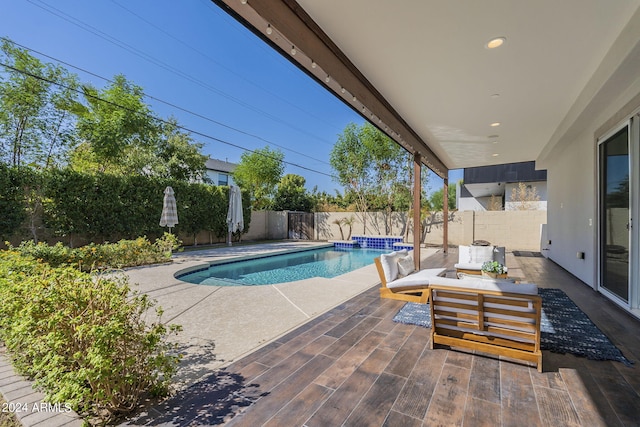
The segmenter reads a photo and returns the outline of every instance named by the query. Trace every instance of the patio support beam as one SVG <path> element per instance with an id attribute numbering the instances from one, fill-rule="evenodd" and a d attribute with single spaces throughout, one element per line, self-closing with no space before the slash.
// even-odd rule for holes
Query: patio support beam
<path id="1" fill-rule="evenodd" d="M 448 253 L 448 218 L 449 214 L 448 207 L 448 178 L 444 178 L 443 199 L 443 251 L 445 254 Z"/>
<path id="2" fill-rule="evenodd" d="M 344 103 L 381 130 L 410 153 L 419 154 L 427 166 L 435 173 L 443 178 L 448 175 L 448 169 L 437 155 L 432 151 L 427 142 L 420 137 L 368 79 L 359 70 L 346 55 L 295 0 L 211 0 L 262 39 L 286 58 L 331 92 Z M 293 46 L 296 53 L 292 54 Z"/>
<path id="3" fill-rule="evenodd" d="M 413 257 L 416 270 L 420 270 L 420 239 L 421 235 L 420 231 L 421 195 L 421 172 L 422 160 L 419 153 L 414 153 L 414 177 L 413 200 L 413 249 Z"/>

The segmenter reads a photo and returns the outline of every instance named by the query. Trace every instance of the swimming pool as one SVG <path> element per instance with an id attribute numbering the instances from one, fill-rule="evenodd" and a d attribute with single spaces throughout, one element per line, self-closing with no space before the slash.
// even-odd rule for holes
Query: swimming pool
<path id="1" fill-rule="evenodd" d="M 317 249 L 291 253 L 274 255 L 256 259 L 235 261 L 213 265 L 208 268 L 176 276 L 178 279 L 195 284 L 217 286 L 264 285 L 282 283 L 316 277 L 332 278 L 366 266 L 372 264 L 374 258 L 390 251 L 367 249 L 344 250 L 332 248 Z"/>

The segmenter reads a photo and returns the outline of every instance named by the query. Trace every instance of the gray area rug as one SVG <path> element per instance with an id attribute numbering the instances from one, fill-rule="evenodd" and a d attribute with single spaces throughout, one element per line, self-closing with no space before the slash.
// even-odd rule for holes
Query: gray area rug
<path id="1" fill-rule="evenodd" d="M 571 299 L 561 289 L 546 289 L 540 288 L 539 293 L 542 298 L 543 307 L 541 318 L 541 349 L 563 354 L 567 353 L 593 360 L 612 360 L 621 362 L 628 366 L 633 365 L 608 338 L 604 333 L 598 329 L 583 311 L 579 309 Z M 418 325 L 429 328 L 431 327 L 431 318 L 429 305 L 407 302 L 399 311 L 392 321 L 401 323 Z"/>

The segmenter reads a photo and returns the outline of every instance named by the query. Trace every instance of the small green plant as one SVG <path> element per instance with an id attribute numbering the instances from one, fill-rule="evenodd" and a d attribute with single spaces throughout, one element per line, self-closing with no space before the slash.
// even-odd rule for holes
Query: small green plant
<path id="1" fill-rule="evenodd" d="M 48 402 L 66 404 L 83 416 L 100 423 L 107 423 L 134 409 L 145 395 L 162 395 L 167 393 L 179 360 L 176 347 L 168 341 L 169 335 L 179 332 L 179 326 L 162 324 L 162 310 L 157 308 L 153 315 L 154 302 L 129 286 L 126 276 L 88 274 L 68 266 L 54 267 L 13 250 L 0 252 L 0 339 L 5 345 L 18 371 L 34 380 L 36 386 L 43 391 Z"/>
<path id="2" fill-rule="evenodd" d="M 83 271 L 101 270 L 145 265 L 170 261 L 172 252 L 180 247 L 181 243 L 173 234 L 166 233 L 152 244 L 146 237 L 141 237 L 134 240 L 121 240 L 116 243 L 109 243 L 99 244 L 91 243 L 85 246 L 77 248 L 70 248 L 59 242 L 54 245 L 49 245 L 43 242 L 37 243 L 30 241 L 23 242 L 17 247 L 13 247 L 7 243 L 10 250 L 15 250 L 24 255 L 28 255 L 41 260 L 55 267 L 66 265 L 74 266 Z"/>
<path id="3" fill-rule="evenodd" d="M 157 239 L 153 245 L 156 249 L 158 253 L 162 254 L 165 258 L 170 259 L 172 252 L 180 249 L 182 242 L 173 234 L 165 232 L 162 237 Z"/>
<path id="4" fill-rule="evenodd" d="M 485 261 L 481 267 L 481 271 L 489 273 L 504 274 L 506 269 L 505 268 L 502 264 L 497 261 Z"/>

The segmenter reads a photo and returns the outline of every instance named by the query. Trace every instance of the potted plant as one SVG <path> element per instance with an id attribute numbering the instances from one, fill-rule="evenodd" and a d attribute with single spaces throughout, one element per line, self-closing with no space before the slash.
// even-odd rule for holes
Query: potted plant
<path id="1" fill-rule="evenodd" d="M 488 276 L 494 278 L 500 277 L 506 275 L 506 267 L 497 261 L 487 261 L 482 264 L 481 271 L 483 276 Z"/>

